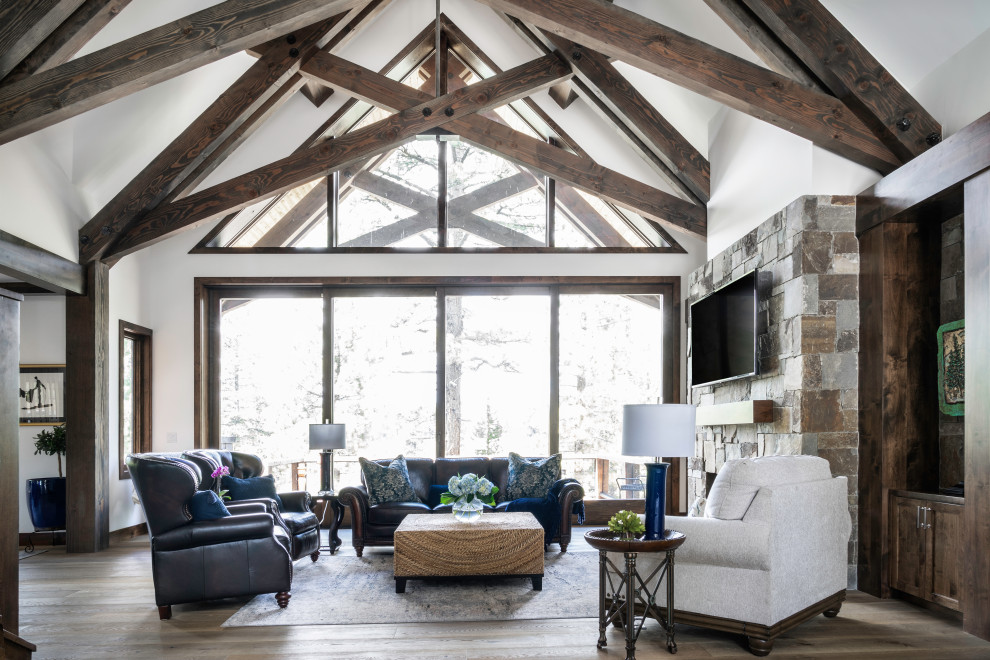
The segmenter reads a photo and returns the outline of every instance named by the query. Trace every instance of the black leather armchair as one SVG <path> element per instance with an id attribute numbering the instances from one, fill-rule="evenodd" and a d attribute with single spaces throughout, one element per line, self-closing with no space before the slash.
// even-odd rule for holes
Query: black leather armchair
<path id="1" fill-rule="evenodd" d="M 291 538 L 291 554 L 293 561 L 309 555 L 314 563 L 319 557 L 319 520 L 311 509 L 311 496 L 306 491 L 291 491 L 277 494 L 282 501 L 281 509 L 277 507 L 273 500 L 266 500 L 269 510 L 286 530 Z M 209 490 L 216 490 L 214 480 L 211 475 L 216 468 L 224 465 L 228 467 L 231 476 L 242 479 L 262 476 L 264 472 L 264 462 L 258 457 L 250 453 L 206 449 L 186 451 L 183 457 L 196 463 L 204 477 L 200 489 Z"/>
<path id="2" fill-rule="evenodd" d="M 196 464 L 177 455 L 157 454 L 127 455 L 126 462 L 146 515 L 151 543 L 153 578 L 160 619 L 170 619 L 171 605 L 230 597 L 274 593 L 279 607 L 287 607 L 292 576 L 292 560 L 289 553 L 290 539 L 284 529 L 258 504 L 235 505 L 230 509 L 234 515 L 216 520 L 193 522 L 188 503 L 199 487 L 202 477 Z"/>

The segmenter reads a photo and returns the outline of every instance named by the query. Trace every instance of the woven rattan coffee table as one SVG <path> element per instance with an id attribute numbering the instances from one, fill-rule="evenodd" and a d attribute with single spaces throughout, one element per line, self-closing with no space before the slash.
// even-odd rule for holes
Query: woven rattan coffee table
<path id="1" fill-rule="evenodd" d="M 534 590 L 541 591 L 544 572 L 544 529 L 531 513 L 485 513 L 476 522 L 462 522 L 447 514 L 424 514 L 408 515 L 394 532 L 394 572 L 396 593 L 404 593 L 407 579 L 504 576 L 530 577 Z"/>

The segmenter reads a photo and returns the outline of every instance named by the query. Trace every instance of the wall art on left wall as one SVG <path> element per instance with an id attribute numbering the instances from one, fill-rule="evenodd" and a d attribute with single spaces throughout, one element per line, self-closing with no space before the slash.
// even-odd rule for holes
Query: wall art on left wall
<path id="1" fill-rule="evenodd" d="M 65 372 L 65 364 L 22 364 L 20 369 L 18 407 L 20 425 L 50 425 L 65 423 L 65 400 L 64 396 Z"/>

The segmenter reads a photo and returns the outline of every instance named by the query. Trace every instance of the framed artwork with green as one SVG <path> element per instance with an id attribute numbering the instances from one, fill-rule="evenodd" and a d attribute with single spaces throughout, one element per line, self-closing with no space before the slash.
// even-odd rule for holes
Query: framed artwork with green
<path id="1" fill-rule="evenodd" d="M 965 356 L 965 336 L 964 319 L 939 326 L 937 333 L 938 353 L 938 389 L 940 410 L 947 415 L 956 416 L 964 416 L 965 380 L 964 360 Z"/>

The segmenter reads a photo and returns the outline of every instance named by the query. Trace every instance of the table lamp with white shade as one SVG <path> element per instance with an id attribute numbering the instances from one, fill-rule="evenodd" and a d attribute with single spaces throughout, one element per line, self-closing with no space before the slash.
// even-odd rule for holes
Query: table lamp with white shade
<path id="1" fill-rule="evenodd" d="M 333 494 L 334 490 L 333 477 L 333 450 L 346 448 L 345 435 L 345 424 L 332 424 L 328 422 L 321 424 L 310 424 L 309 439 L 309 446 L 311 450 L 321 450 L 321 494 Z"/>
<path id="2" fill-rule="evenodd" d="M 632 404 L 623 406 L 623 431 L 622 454 L 628 456 L 657 456 L 655 462 L 646 464 L 645 540 L 663 539 L 665 531 L 665 504 L 667 463 L 661 462 L 660 457 L 680 457 L 693 456 L 695 451 L 696 425 L 696 406 L 689 404 Z"/>

